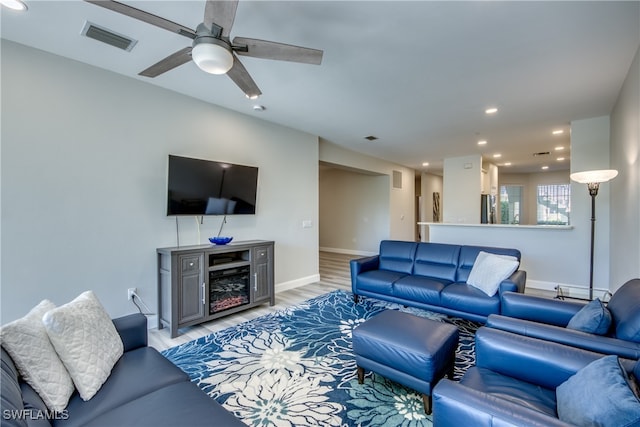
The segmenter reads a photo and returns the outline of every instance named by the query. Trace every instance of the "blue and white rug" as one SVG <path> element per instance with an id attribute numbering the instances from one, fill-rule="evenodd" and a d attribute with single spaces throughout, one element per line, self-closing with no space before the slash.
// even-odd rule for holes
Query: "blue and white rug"
<path id="1" fill-rule="evenodd" d="M 431 416 L 425 415 L 421 396 L 416 392 L 368 371 L 363 385 L 357 383 L 356 366 L 351 347 L 351 336 L 353 328 L 375 314 L 388 309 L 400 310 L 456 325 L 460 332 L 460 342 L 456 356 L 455 379 L 474 363 L 474 334 L 479 324 L 418 309 L 410 308 L 369 298 L 361 298 L 358 304 L 353 303 L 353 294 L 343 291 L 334 291 L 293 307 L 260 317 L 233 327 L 164 351 L 163 355 L 186 372 L 199 387 L 250 426 L 431 426 Z"/>

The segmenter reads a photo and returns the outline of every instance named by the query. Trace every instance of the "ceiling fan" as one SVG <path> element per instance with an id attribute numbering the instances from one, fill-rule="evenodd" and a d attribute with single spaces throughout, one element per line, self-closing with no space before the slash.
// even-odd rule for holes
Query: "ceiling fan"
<path id="1" fill-rule="evenodd" d="M 193 59 L 201 70 L 214 74 L 227 74 L 246 95 L 250 99 L 256 99 L 262 93 L 236 55 L 240 55 L 266 59 L 279 60 L 320 65 L 324 51 L 315 49 L 256 39 L 236 37 L 230 42 L 229 35 L 236 16 L 238 0 L 206 0 L 203 22 L 195 30 L 141 10 L 113 0 L 84 0 L 91 3 L 131 17 L 192 39 L 192 46 L 179 50 L 139 73 L 140 75 L 152 78 L 171 70 Z"/>

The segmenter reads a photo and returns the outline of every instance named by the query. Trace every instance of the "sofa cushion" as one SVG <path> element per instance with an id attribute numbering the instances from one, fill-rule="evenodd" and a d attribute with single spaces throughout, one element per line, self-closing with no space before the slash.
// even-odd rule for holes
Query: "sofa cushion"
<path id="1" fill-rule="evenodd" d="M 615 331 L 615 336 L 619 339 L 636 342 L 640 342 L 640 309 L 637 302 L 640 300 L 640 279 L 632 279 L 627 282 L 614 293 L 607 306 L 612 315 Z"/>
<path id="2" fill-rule="evenodd" d="M 91 290 L 83 293 L 71 302 L 49 311 L 44 315 L 43 320 L 48 335 L 55 349 L 70 375 L 81 397 L 85 400 L 91 399 L 95 395 L 109 375 L 113 366 L 123 353 L 123 346 L 122 341 L 111 319 Z"/>
<path id="3" fill-rule="evenodd" d="M 449 308 L 464 312 L 472 313 L 486 316 L 499 313 L 500 309 L 500 300 L 498 296 L 490 297 L 480 290 L 464 283 L 454 283 L 446 286 L 442 291 L 440 295 L 440 305 Z"/>
<path id="4" fill-rule="evenodd" d="M 588 333 L 602 335 L 606 334 L 610 327 L 612 319 L 609 311 L 597 297 L 595 300 L 589 302 L 572 317 L 566 327 L 572 329 Z"/>
<path id="5" fill-rule="evenodd" d="M 515 249 L 480 246 L 468 246 L 461 246 L 456 277 L 456 282 L 467 282 L 469 276 L 479 252 L 482 251 L 494 254 L 512 256 L 519 260 L 521 259 L 521 254 L 519 250 Z"/>
<path id="6" fill-rule="evenodd" d="M 615 427 L 637 425 L 640 421 L 640 402 L 630 389 L 626 381 L 617 357 L 612 355 L 603 357 L 589 364 L 558 386 L 556 390 L 558 415 L 561 420 L 578 426 L 589 426 L 594 425 Z"/>
<path id="7" fill-rule="evenodd" d="M 214 425 L 218 427 L 237 426 L 247 426 L 201 390 L 193 383 L 185 381 L 164 387 L 131 401 L 120 407 L 102 414 L 87 423 L 85 427 L 111 427 L 115 426 L 142 427 L 152 426 L 157 427 L 165 427 L 186 426 L 193 427 Z"/>
<path id="8" fill-rule="evenodd" d="M 24 419 L 17 417 L 4 417 L 4 411 L 22 411 L 24 407 L 18 377 L 18 372 L 16 367 L 8 353 L 2 347 L 1 352 L 1 375 L 0 379 L 1 397 L 1 407 L 3 411 L 2 426 L 13 427 L 26 427 L 27 425 Z"/>
<path id="9" fill-rule="evenodd" d="M 449 283 L 455 281 L 456 277 L 456 270 L 461 246 L 457 245 L 432 243 L 420 243 L 416 250 L 413 274 L 433 278 L 441 279 Z"/>
<path id="10" fill-rule="evenodd" d="M 67 417 L 65 411 L 52 413 L 36 391 L 31 386 L 25 382 L 20 382 L 20 385 L 24 407 L 27 411 L 25 414 L 28 427 L 51 427 L 51 421 L 58 419 L 63 420 Z"/>
<path id="11" fill-rule="evenodd" d="M 170 384 L 189 381 L 189 377 L 152 347 L 143 347 L 125 353 L 114 366 L 108 379 L 102 386 L 101 390 L 90 401 L 83 401 L 77 393 L 71 399 L 67 408 L 69 418 L 66 423 L 68 427 L 84 425 L 94 418 L 113 409 Z"/>
<path id="12" fill-rule="evenodd" d="M 411 274 L 413 270 L 414 259 L 416 250 L 418 243 L 414 242 L 398 241 L 391 241 L 387 240 L 380 243 L 379 264 L 379 269 L 393 271 L 407 274 Z"/>
<path id="13" fill-rule="evenodd" d="M 515 257 L 503 255 L 498 255 L 487 252 L 480 251 L 474 263 L 470 273 L 467 279 L 468 284 L 479 289 L 489 296 L 495 295 L 502 281 L 510 277 L 513 272 L 517 270 L 519 262 Z"/>
<path id="14" fill-rule="evenodd" d="M 33 387 L 52 411 L 61 411 L 65 408 L 70 397 L 74 390 L 74 386 L 70 376 L 51 343 L 42 320 L 44 314 L 56 307 L 51 301 L 43 300 L 37 305 L 24 317 L 4 325 L 0 331 L 3 346 L 11 357 L 24 380 Z"/>
<path id="15" fill-rule="evenodd" d="M 555 390 L 550 390 L 537 385 L 506 376 L 485 368 L 475 367 L 468 369 L 460 382 L 461 384 L 474 389 L 540 412 L 541 412 L 556 418 L 556 401 Z"/>
<path id="16" fill-rule="evenodd" d="M 366 291 L 384 294 L 385 295 L 391 295 L 392 293 L 394 282 L 401 278 L 407 276 L 407 274 L 393 271 L 383 270 L 372 270 L 362 273 L 357 276 L 357 287 L 359 291 Z"/>
<path id="17" fill-rule="evenodd" d="M 425 304 L 436 305 L 440 305 L 440 293 L 449 282 L 421 276 L 413 275 L 408 275 L 397 280 L 393 286 L 393 296 Z"/>

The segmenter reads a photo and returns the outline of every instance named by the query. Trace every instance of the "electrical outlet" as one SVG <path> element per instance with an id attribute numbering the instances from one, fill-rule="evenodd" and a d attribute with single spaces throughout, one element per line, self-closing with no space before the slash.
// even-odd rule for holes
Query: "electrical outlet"
<path id="1" fill-rule="evenodd" d="M 137 293 L 137 288 L 128 288 L 127 292 L 127 296 L 128 300 L 132 300 L 133 298 L 133 294 L 136 293 Z"/>

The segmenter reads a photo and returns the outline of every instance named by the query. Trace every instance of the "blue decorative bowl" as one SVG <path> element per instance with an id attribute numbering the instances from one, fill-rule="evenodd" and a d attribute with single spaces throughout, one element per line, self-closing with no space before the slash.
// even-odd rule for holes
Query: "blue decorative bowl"
<path id="1" fill-rule="evenodd" d="M 210 237 L 209 240 L 212 244 L 219 245 L 225 245 L 232 241 L 233 239 L 233 237 Z"/>

